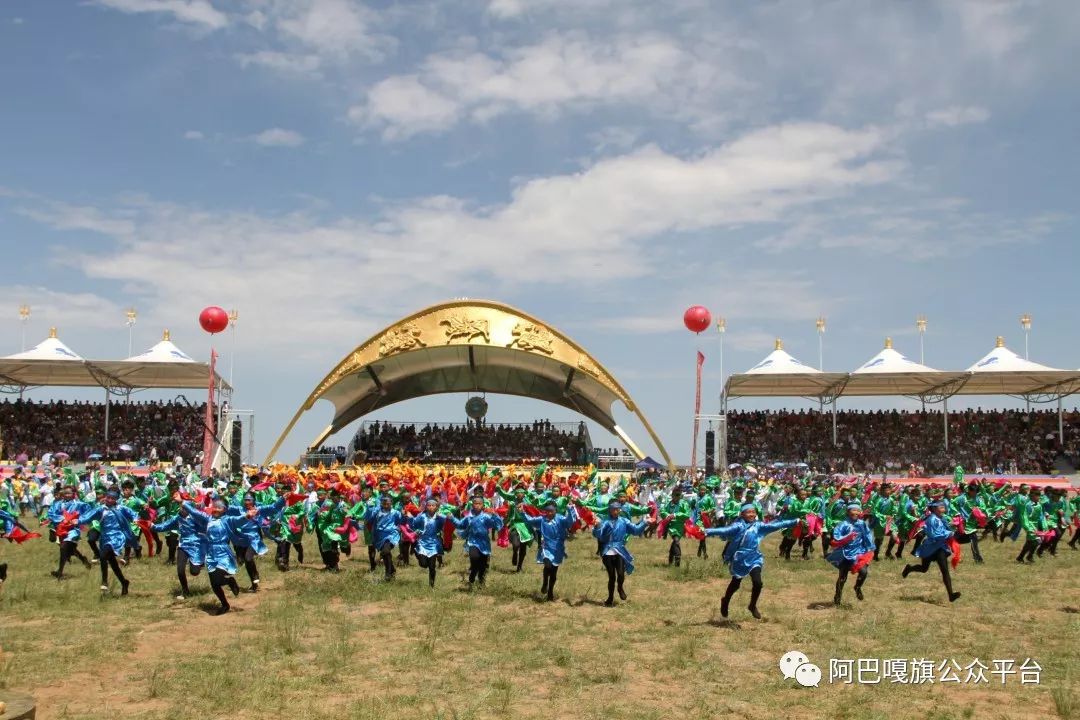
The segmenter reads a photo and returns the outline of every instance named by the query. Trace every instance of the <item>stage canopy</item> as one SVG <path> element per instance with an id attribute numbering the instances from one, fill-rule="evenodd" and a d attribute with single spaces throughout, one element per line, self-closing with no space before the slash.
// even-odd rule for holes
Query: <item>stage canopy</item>
<path id="1" fill-rule="evenodd" d="M 48 338 L 30 350 L 0 359 L 0 386 L 4 391 L 13 392 L 32 387 L 103 387 L 115 393 L 154 388 L 163 389 L 200 389 L 209 387 L 209 364 L 196 362 L 172 343 L 166 330 L 161 342 L 144 353 L 125 360 L 86 360 L 66 346 L 57 336 L 56 328 L 52 328 Z M 231 389 L 226 382 L 215 373 L 216 387 Z"/>
<path id="2" fill-rule="evenodd" d="M 857 369 L 849 373 L 828 373 L 809 368 L 783 351 L 781 342 L 777 340 L 776 349 L 760 363 L 744 373 L 730 376 L 725 386 L 724 398 L 747 397 L 807 397 L 830 402 L 841 396 L 908 396 L 934 403 L 955 395 L 1005 395 L 1021 397 L 1034 402 L 1049 402 L 1080 392 L 1080 371 L 1059 370 L 1023 359 L 1006 347 L 1002 338 L 998 336 L 995 349 L 964 371 L 939 371 L 910 360 L 893 348 L 891 339 L 887 339 L 884 349 Z"/>
<path id="3" fill-rule="evenodd" d="M 670 467 L 671 460 L 656 434 L 629 395 L 607 370 L 579 345 L 555 329 L 515 308 L 497 302 L 462 300 L 435 305 L 407 317 L 376 334 L 354 349 L 318 384 L 285 429 L 266 458 L 269 463 L 302 414 L 312 409 L 318 400 L 328 400 L 335 409 L 330 425 L 307 447 L 319 447 L 325 439 L 361 417 L 395 403 L 424 396 L 447 393 L 492 393 L 522 396 L 550 402 L 572 410 L 592 420 L 618 436 L 638 459 L 645 456 L 613 418 L 613 406 L 618 401 L 638 417 Z"/>

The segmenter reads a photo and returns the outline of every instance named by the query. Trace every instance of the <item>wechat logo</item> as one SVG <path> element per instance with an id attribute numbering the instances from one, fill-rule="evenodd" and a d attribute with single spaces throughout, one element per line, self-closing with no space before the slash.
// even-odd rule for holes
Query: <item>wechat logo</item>
<path id="1" fill-rule="evenodd" d="M 805 654 L 799 651 L 789 651 L 782 656 L 779 663 L 780 669 L 785 679 L 793 679 L 803 687 L 818 687 L 822 676 L 821 668 L 811 663 Z"/>

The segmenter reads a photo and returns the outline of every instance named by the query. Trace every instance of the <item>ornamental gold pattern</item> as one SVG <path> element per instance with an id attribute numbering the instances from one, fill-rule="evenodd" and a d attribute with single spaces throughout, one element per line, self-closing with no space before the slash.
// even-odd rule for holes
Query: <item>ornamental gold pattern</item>
<path id="1" fill-rule="evenodd" d="M 483 338 L 485 343 L 490 343 L 489 323 L 486 319 L 470 318 L 463 314 L 453 314 L 439 321 L 439 326 L 445 326 L 446 343 L 450 344 L 454 339 L 461 339 L 467 343 L 474 339 Z"/>
<path id="2" fill-rule="evenodd" d="M 554 352 L 553 344 L 555 339 L 553 334 L 542 326 L 529 322 L 518 322 L 511 333 L 515 339 L 506 345 L 510 347 L 516 346 L 520 350 L 535 350 L 550 355 Z"/>
<path id="3" fill-rule="evenodd" d="M 383 337 L 379 345 L 379 356 L 383 357 L 409 350 L 426 347 L 426 343 L 421 340 L 422 331 L 414 322 L 407 322 L 388 331 Z"/>

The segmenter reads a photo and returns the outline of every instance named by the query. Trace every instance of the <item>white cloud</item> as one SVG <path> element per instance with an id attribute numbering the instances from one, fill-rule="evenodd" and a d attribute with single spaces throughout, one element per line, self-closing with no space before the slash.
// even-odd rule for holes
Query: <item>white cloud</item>
<path id="1" fill-rule="evenodd" d="M 303 135 L 295 131 L 275 127 L 263 131 L 249 138 L 255 143 L 265 147 L 297 147 L 305 143 L 306 140 Z"/>
<path id="2" fill-rule="evenodd" d="M 418 73 L 388 77 L 371 88 L 364 103 L 349 110 L 351 119 L 386 129 L 389 137 L 406 137 L 414 133 L 444 130 L 466 116 L 479 123 L 508 112 L 525 111 L 553 117 L 568 108 L 628 102 L 649 102 L 665 106 L 675 115 L 697 105 L 689 101 L 699 92 L 714 92 L 734 81 L 669 38 L 658 35 L 630 35 L 607 41 L 594 41 L 583 35 L 555 34 L 532 46 L 508 48 L 495 56 L 478 52 L 437 54 L 426 58 Z M 429 111 L 416 105 L 431 104 L 436 109 Z"/>
<path id="3" fill-rule="evenodd" d="M 46 328 L 56 326 L 62 339 L 67 331 L 72 334 L 78 329 L 118 329 L 123 326 L 124 317 L 123 310 L 118 304 L 91 293 L 67 292 L 34 284 L 0 285 L 0 305 L 13 308 L 26 303 L 32 310 L 26 337 L 27 347 L 31 347 L 46 337 Z M 20 347 L 13 347 L 9 350 L 0 350 L 0 356 L 19 351 Z M 3 346 L 10 347 L 6 336 Z M 80 352 L 78 347 L 72 347 L 76 352 Z"/>
<path id="4" fill-rule="evenodd" d="M 281 35 L 317 52 L 341 59 L 356 54 L 372 59 L 380 59 L 393 44 L 393 40 L 374 32 L 373 25 L 377 18 L 376 14 L 361 3 L 347 0 L 288 0 L 284 2 L 276 2 L 267 8 L 267 15 L 273 18 L 275 27 Z"/>
<path id="5" fill-rule="evenodd" d="M 218 10 L 207 0 L 90 0 L 93 4 L 127 13 L 152 13 L 167 14 L 181 22 L 198 25 L 214 30 L 226 27 L 229 21 L 226 14 Z"/>
<path id="6" fill-rule="evenodd" d="M 256 66 L 265 68 L 286 74 L 293 74 L 304 75 L 317 74 L 321 66 L 321 59 L 315 54 L 298 54 L 270 51 L 258 51 L 260 52 L 236 54 L 236 58 L 240 63 L 242 67 Z"/>
<path id="7" fill-rule="evenodd" d="M 463 286 L 520 287 L 527 283 L 569 288 L 578 283 L 624 282 L 652 272 L 652 261 L 661 263 L 680 247 L 681 232 L 778 220 L 799 207 L 891 178 L 895 168 L 874 161 L 885 137 L 874 129 L 850 131 L 827 125 L 804 124 L 772 127 L 753 132 L 709 152 L 683 159 L 650 146 L 627 155 L 602 160 L 578 173 L 533 179 L 518 185 L 504 204 L 476 207 L 457 197 L 433 196 L 386 206 L 378 217 L 323 221 L 311 210 L 278 215 L 218 213 L 131 197 L 107 212 L 44 202 L 30 215 L 57 228 L 92 230 L 114 238 L 114 248 L 82 253 L 65 249 L 55 261 L 96 281 L 122 282 L 167 314 L 197 304 L 199 298 L 216 297 L 223 303 L 258 297 L 259 309 L 247 323 L 253 335 L 296 347 L 321 332 L 364 332 L 386 319 L 383 299 L 401 291 L 404 276 L 425 278 L 423 284 L 409 283 L 410 301 L 416 304 L 462 294 Z M 721 291 L 723 304 L 748 315 L 761 311 L 785 313 L 802 306 L 803 279 L 763 277 L 742 273 L 752 290 L 740 300 L 736 286 Z M 305 325 L 307 333 L 282 333 L 281 327 Z M 356 277 L 363 277 L 363 293 L 356 292 Z M 813 297 L 814 312 L 821 298 Z"/>
<path id="8" fill-rule="evenodd" d="M 990 117 L 990 113 L 986 108 L 975 106 L 952 106 L 927 113 L 926 118 L 927 122 L 930 127 L 942 126 L 951 127 L 985 122 Z"/>
<path id="9" fill-rule="evenodd" d="M 205 138 L 204 134 L 200 131 L 194 130 L 188 130 L 183 134 L 184 139 L 196 141 L 201 140 Z"/>
<path id="10" fill-rule="evenodd" d="M 12 24 L 16 25 L 20 25 L 24 24 L 24 19 L 21 17 L 15 17 L 11 19 Z"/>

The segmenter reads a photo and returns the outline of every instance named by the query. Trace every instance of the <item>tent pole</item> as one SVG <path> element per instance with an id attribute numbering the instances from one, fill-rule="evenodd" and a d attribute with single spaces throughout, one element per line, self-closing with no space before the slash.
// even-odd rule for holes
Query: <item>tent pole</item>
<path id="1" fill-rule="evenodd" d="M 837 447 L 837 396 L 834 395 L 832 402 L 832 436 L 833 446 Z"/>
<path id="2" fill-rule="evenodd" d="M 943 410 L 944 432 L 944 449 L 947 451 L 949 447 L 949 428 L 948 413 L 947 398 L 943 398 Z"/>
<path id="3" fill-rule="evenodd" d="M 1064 447 L 1063 419 L 1062 400 L 1060 395 L 1057 402 L 1058 406 L 1058 420 L 1059 440 L 1059 444 Z"/>
<path id="4" fill-rule="evenodd" d="M 104 441 L 105 447 L 102 449 L 107 461 L 108 457 L 109 426 L 110 416 L 110 412 L 109 391 L 107 387 L 105 389 L 105 409 L 104 432 Z"/>

